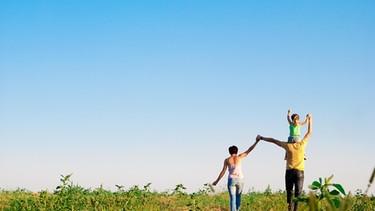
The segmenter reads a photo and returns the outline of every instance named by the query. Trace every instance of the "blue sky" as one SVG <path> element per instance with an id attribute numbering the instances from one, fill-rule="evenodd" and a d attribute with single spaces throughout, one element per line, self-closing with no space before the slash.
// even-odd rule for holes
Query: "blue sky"
<path id="1" fill-rule="evenodd" d="M 314 180 L 334 175 L 333 181 L 341 184 L 348 190 L 365 189 L 375 163 L 375 143 L 371 133 L 374 128 L 375 88 L 375 3 L 370 1 L 109 1 L 0 1 L 0 138 L 2 145 L 0 150 L 1 188 L 6 189 L 24 188 L 35 191 L 52 190 L 59 184 L 60 175 L 73 174 L 72 181 L 88 188 L 103 187 L 115 190 L 115 185 L 123 185 L 127 188 L 137 185 L 142 187 L 151 181 L 151 188 L 160 191 L 169 190 L 181 183 L 190 191 L 202 189 L 204 184 L 216 179 L 228 154 L 227 149 L 230 145 L 237 145 L 242 152 L 252 144 L 257 134 L 284 140 L 288 137 L 287 110 L 291 109 L 302 116 L 313 114 L 313 134 L 306 149 L 305 189 Z M 244 162 L 245 188 L 263 191 L 269 185 L 273 190 L 284 189 L 285 162 L 283 149 L 262 141 Z M 225 188 L 226 176 L 220 182 L 218 188 Z"/>

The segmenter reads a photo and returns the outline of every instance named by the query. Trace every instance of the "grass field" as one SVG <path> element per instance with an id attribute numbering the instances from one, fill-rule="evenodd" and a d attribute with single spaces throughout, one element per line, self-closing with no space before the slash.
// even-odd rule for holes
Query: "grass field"
<path id="1" fill-rule="evenodd" d="M 37 210 L 41 211 L 60 210 L 104 210 L 155 211 L 159 211 L 171 210 L 176 211 L 195 210 L 220 211 L 229 210 L 229 195 L 225 190 L 218 193 L 213 193 L 209 185 L 205 185 L 201 190 L 191 194 L 185 193 L 185 187 L 181 184 L 176 185 L 174 189 L 168 192 L 162 192 L 150 191 L 151 183 L 147 184 L 141 188 L 138 186 L 134 186 L 125 191 L 122 186 L 116 186 L 118 190 L 114 191 L 105 190 L 101 187 L 93 189 L 86 189 L 72 183 L 69 176 L 62 176 L 61 183 L 53 192 L 41 191 L 36 193 L 21 189 L 12 191 L 0 190 L 0 210 Z M 324 180 L 314 181 L 311 187 L 315 190 L 314 194 L 305 194 L 300 200 L 302 210 L 342 210 L 371 211 L 375 210 L 375 196 L 368 196 L 359 190 L 354 194 L 342 194 L 339 192 L 344 192 L 341 185 L 329 183 L 332 177 Z M 250 191 L 243 195 L 241 209 L 245 211 L 250 210 L 287 210 L 287 205 L 285 201 L 286 195 L 284 191 L 272 191 L 269 187 L 262 192 Z"/>

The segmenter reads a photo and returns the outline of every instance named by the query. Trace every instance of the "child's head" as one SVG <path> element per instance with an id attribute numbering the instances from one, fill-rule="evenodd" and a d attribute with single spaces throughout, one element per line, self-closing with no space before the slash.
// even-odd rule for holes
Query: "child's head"
<path id="1" fill-rule="evenodd" d="M 299 115 L 297 114 L 292 114 L 291 117 L 292 121 L 295 122 L 299 121 Z"/>
<path id="2" fill-rule="evenodd" d="M 232 156 L 232 154 L 237 154 L 238 152 L 238 148 L 237 147 L 233 145 L 234 146 L 230 146 L 229 148 L 229 152 Z"/>

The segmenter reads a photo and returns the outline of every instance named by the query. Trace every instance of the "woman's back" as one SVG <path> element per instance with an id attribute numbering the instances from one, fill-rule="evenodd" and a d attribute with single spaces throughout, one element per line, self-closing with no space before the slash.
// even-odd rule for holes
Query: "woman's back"
<path id="1" fill-rule="evenodd" d="M 227 158 L 227 165 L 231 165 L 240 164 L 242 163 L 242 158 L 241 158 L 236 155 L 231 155 L 231 156 Z"/>

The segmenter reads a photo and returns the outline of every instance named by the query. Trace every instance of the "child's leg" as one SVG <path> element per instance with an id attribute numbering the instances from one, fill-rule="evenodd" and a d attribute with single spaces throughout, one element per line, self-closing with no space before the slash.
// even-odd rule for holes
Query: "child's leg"
<path id="1" fill-rule="evenodd" d="M 288 140 L 287 138 L 288 142 L 292 142 L 293 141 L 293 137 L 292 136 L 288 136 Z M 287 160 L 287 153 L 285 152 L 284 160 Z"/>
<path id="2" fill-rule="evenodd" d="M 292 139 L 293 142 L 301 142 L 301 138 L 298 136 L 293 136 Z"/>
<path id="3" fill-rule="evenodd" d="M 293 141 L 293 137 L 291 136 L 288 137 L 288 142 L 292 142 Z"/>

